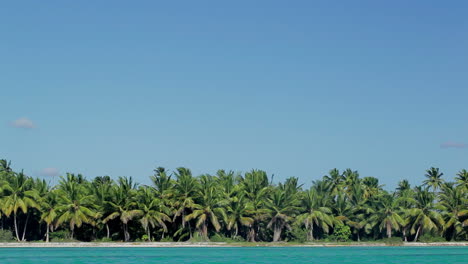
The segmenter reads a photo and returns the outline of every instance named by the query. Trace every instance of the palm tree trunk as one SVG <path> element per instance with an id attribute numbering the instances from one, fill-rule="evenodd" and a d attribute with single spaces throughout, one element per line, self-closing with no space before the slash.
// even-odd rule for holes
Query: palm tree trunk
<path id="1" fill-rule="evenodd" d="M 206 241 L 210 240 L 208 238 L 207 226 L 206 222 L 204 222 L 202 228 L 203 236 L 205 241 Z"/>
<path id="2" fill-rule="evenodd" d="M 386 224 L 387 237 L 390 238 L 391 238 L 392 234 L 392 227 L 390 223 L 388 221 Z"/>
<path id="3" fill-rule="evenodd" d="M 310 227 L 310 237 L 311 241 L 314 241 L 313 230 L 313 222 Z"/>
<path id="4" fill-rule="evenodd" d="M 49 223 L 47 223 L 46 230 L 46 243 L 49 243 Z"/>
<path id="5" fill-rule="evenodd" d="M 108 224 L 109 223 L 106 223 L 107 236 L 106 236 L 108 240 L 110 236 L 110 230 Z"/>
<path id="6" fill-rule="evenodd" d="M 251 242 L 256 242 L 255 239 L 255 230 L 254 226 L 251 225 L 249 229 L 248 241 L 249 240 Z"/>
<path id="7" fill-rule="evenodd" d="M 282 229 L 280 225 L 279 227 L 276 223 L 274 226 L 274 231 L 273 242 L 277 242 L 280 240 Z"/>
<path id="8" fill-rule="evenodd" d="M 71 227 L 71 240 L 73 240 L 74 236 L 74 227 L 75 226 Z"/>
<path id="9" fill-rule="evenodd" d="M 17 217 L 15 212 L 14 214 L 14 222 L 15 234 L 18 242 L 20 242 L 19 234 L 18 230 L 17 221 Z"/>
<path id="10" fill-rule="evenodd" d="M 25 236 L 28 222 L 29 218 L 29 215 L 31 214 L 27 213 L 27 215 L 26 219 L 23 233 L 22 237 L 22 241 L 25 241 Z"/>
<path id="11" fill-rule="evenodd" d="M 148 225 L 147 230 L 148 241 L 151 242 L 151 238 L 150 229 Z"/>
<path id="12" fill-rule="evenodd" d="M 188 224 L 189 232 L 190 239 L 192 239 L 192 232 L 190 222 L 186 223 Z"/>
<path id="13" fill-rule="evenodd" d="M 124 223 L 123 225 L 124 237 L 124 242 L 128 242 L 129 240 L 129 236 L 127 228 L 129 228 L 126 226 L 128 225 Z"/>
<path id="14" fill-rule="evenodd" d="M 415 243 L 417 241 L 418 237 L 419 234 L 421 229 L 421 225 L 420 225 L 417 230 L 414 240 Z"/>
<path id="15" fill-rule="evenodd" d="M 404 242 L 407 242 L 406 229 L 406 227 L 404 227 L 402 231 L 404 238 Z"/>

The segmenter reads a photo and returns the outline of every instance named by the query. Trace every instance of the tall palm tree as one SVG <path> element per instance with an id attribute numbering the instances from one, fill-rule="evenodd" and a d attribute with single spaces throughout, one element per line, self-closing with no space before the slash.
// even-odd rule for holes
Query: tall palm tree
<path id="1" fill-rule="evenodd" d="M 442 228 L 445 223 L 440 213 L 436 210 L 434 202 L 434 193 L 432 193 L 427 190 L 417 186 L 415 194 L 415 200 L 414 207 L 408 210 L 408 212 L 411 218 L 411 234 L 415 234 L 414 242 L 416 241 L 423 231 L 432 231 L 430 230 L 438 231 Z"/>
<path id="2" fill-rule="evenodd" d="M 216 175 L 217 177 L 217 184 L 221 187 L 223 196 L 227 199 L 230 199 L 234 194 L 238 192 L 238 185 L 236 185 L 239 175 L 237 174 L 233 171 L 218 170 Z"/>
<path id="3" fill-rule="evenodd" d="M 374 214 L 370 217 L 370 221 L 377 225 L 380 231 L 386 228 L 386 234 L 388 238 L 392 238 L 392 230 L 400 231 L 400 227 L 404 226 L 405 222 L 401 215 L 402 213 L 398 200 L 394 196 L 387 194 L 383 194 L 378 198 L 378 202 L 377 209 Z"/>
<path id="4" fill-rule="evenodd" d="M 103 223 L 105 224 L 114 219 L 118 218 L 122 225 L 122 230 L 124 234 L 124 241 L 127 242 L 130 240 L 130 234 L 128 230 L 128 223 L 135 218 L 141 215 L 143 212 L 137 209 L 137 204 L 135 200 L 136 194 L 136 185 L 133 181 L 132 177 L 119 177 L 118 185 L 113 187 L 112 193 L 112 197 L 111 201 L 107 202 L 108 209 L 111 213 L 106 217 L 104 218 Z"/>
<path id="5" fill-rule="evenodd" d="M 299 202 L 298 197 L 298 193 L 300 186 L 297 185 L 297 178 L 289 178 L 284 185 L 280 185 L 271 195 L 267 201 L 266 205 L 267 209 L 271 212 L 271 217 L 267 227 L 273 229 L 273 242 L 280 241 L 282 232 L 285 227 L 288 228 L 290 227 L 289 223 L 293 220 L 299 209 L 298 206 Z"/>
<path id="6" fill-rule="evenodd" d="M 378 196 L 380 189 L 374 194 L 370 195 L 369 189 L 363 184 L 354 184 L 351 189 L 347 196 L 347 199 L 341 199 L 340 203 L 338 203 L 343 210 L 340 215 L 345 216 L 344 221 L 347 225 L 351 227 L 353 233 L 356 234 L 357 240 L 360 241 L 362 231 L 363 232 L 367 233 L 372 229 L 372 224 L 369 219 L 373 214 L 375 210 L 371 207 L 372 201 L 376 198 L 373 196 Z M 338 216 L 337 219 L 341 217 Z"/>
<path id="7" fill-rule="evenodd" d="M 297 216 L 296 221 L 301 224 L 303 224 L 308 231 L 308 240 L 314 240 L 314 227 L 320 228 L 323 232 L 328 233 L 331 227 L 333 227 L 333 214 L 331 208 L 328 207 L 327 203 L 327 197 L 319 194 L 313 186 L 305 193 L 301 199 L 301 206 L 300 208 L 304 210 L 303 213 Z"/>
<path id="8" fill-rule="evenodd" d="M 140 211 L 140 222 L 147 233 L 148 241 L 151 241 L 151 227 L 154 228 L 159 225 L 163 229 L 163 233 L 167 232 L 168 229 L 166 223 L 171 221 L 171 219 L 168 215 L 169 211 L 165 206 L 162 200 L 156 197 L 155 193 L 149 188 L 140 188 L 138 192 L 138 207 Z"/>
<path id="9" fill-rule="evenodd" d="M 362 184 L 363 194 L 364 198 L 369 199 L 370 199 L 379 195 L 379 194 L 382 190 L 382 185 L 379 185 L 379 181 L 377 178 L 373 177 L 364 177 L 362 180 Z"/>
<path id="10" fill-rule="evenodd" d="M 465 168 L 457 173 L 456 181 L 459 187 L 464 188 L 465 191 L 468 191 L 468 172 Z"/>
<path id="11" fill-rule="evenodd" d="M 442 215 L 445 223 L 444 228 L 447 238 L 452 240 L 464 233 L 464 224 L 462 220 L 461 216 L 468 214 L 468 209 L 466 201 L 464 199 L 465 192 L 460 186 L 457 188 L 451 183 L 446 183 L 442 185 L 442 191 L 440 195 L 440 203 L 438 209 L 442 211 Z"/>
<path id="12" fill-rule="evenodd" d="M 188 223 L 185 216 L 189 215 L 192 211 L 195 205 L 194 198 L 198 192 L 199 186 L 199 182 L 192 175 L 191 171 L 187 168 L 179 167 L 175 175 L 177 179 L 175 183 L 174 190 L 174 197 L 175 197 L 173 205 L 174 212 L 173 215 L 173 223 L 180 217 L 181 225 L 180 232 L 175 232 L 178 234 L 185 229 L 187 224 L 189 234 L 189 238 L 192 238 L 192 229 L 189 221 Z"/>
<path id="13" fill-rule="evenodd" d="M 255 220 L 250 224 L 249 228 L 248 241 L 255 242 L 257 238 L 259 229 L 259 222 L 265 219 L 268 215 L 268 210 L 264 207 L 268 196 L 271 190 L 266 172 L 259 170 L 252 170 L 252 171 L 245 173 L 244 177 L 240 177 L 240 184 L 241 192 L 243 193 L 253 209 L 253 213 L 252 218 Z"/>
<path id="14" fill-rule="evenodd" d="M 212 225 L 217 233 L 221 227 L 220 222 L 220 218 L 226 221 L 226 213 L 224 207 L 227 201 L 220 198 L 222 198 L 215 186 L 215 182 L 212 176 L 206 175 L 202 175 L 200 179 L 200 186 L 197 202 L 193 206 L 193 211 L 185 217 L 187 222 L 195 218 L 197 227 L 203 239 L 209 240 L 208 235 L 208 226 Z"/>
<path id="15" fill-rule="evenodd" d="M 172 178 L 172 175 L 168 174 L 164 167 L 158 167 L 154 170 L 155 174 L 154 175 L 150 177 L 156 191 L 156 194 L 161 198 L 165 198 L 171 195 L 174 186 L 174 182 Z"/>
<path id="16" fill-rule="evenodd" d="M 357 185 L 361 184 L 361 180 L 360 180 L 358 171 L 354 171 L 348 168 L 343 173 L 344 181 L 343 183 L 345 192 L 349 195 L 352 191 L 354 186 Z"/>
<path id="17" fill-rule="evenodd" d="M 31 178 L 26 176 L 23 172 L 19 173 L 13 173 L 12 177 L 9 177 L 9 181 L 4 181 L 2 185 L 3 192 L 3 196 L 0 200 L 1 205 L 1 209 L 6 216 L 8 217 L 13 213 L 14 228 L 17 241 L 24 241 L 25 239 L 27 223 L 29 218 L 29 214 L 28 209 L 33 208 L 38 208 L 39 206 L 37 202 L 39 198 L 36 190 L 33 189 L 33 182 Z M 20 240 L 20 236 L 17 217 L 20 209 L 26 216 L 23 234 Z"/>
<path id="18" fill-rule="evenodd" d="M 397 186 L 396 191 L 397 196 L 400 196 L 405 192 L 409 190 L 411 190 L 411 186 L 408 180 L 404 179 L 405 180 L 400 181 Z"/>
<path id="19" fill-rule="evenodd" d="M 110 237 L 110 230 L 109 223 L 103 221 L 111 212 L 108 205 L 112 198 L 112 193 L 113 187 L 115 183 L 109 176 L 97 176 L 93 181 L 91 187 L 91 191 L 93 196 L 94 204 L 97 210 L 98 214 L 97 221 L 96 225 L 104 225 L 106 228 L 106 238 L 109 239 Z"/>
<path id="20" fill-rule="evenodd" d="M 93 196 L 88 192 L 89 188 L 85 184 L 85 180 L 80 175 L 68 174 L 66 178 L 62 177 L 57 191 L 58 199 L 58 205 L 56 209 L 58 216 L 56 223 L 57 226 L 68 222 L 71 233 L 71 239 L 74 239 L 74 230 L 81 227 L 83 223 L 94 225 L 98 215 L 93 206 Z"/>
<path id="21" fill-rule="evenodd" d="M 443 173 L 439 171 L 439 168 L 437 168 L 431 167 L 430 169 L 426 170 L 426 172 L 425 176 L 427 179 L 423 181 L 423 185 L 428 187 L 432 188 L 434 194 L 442 185 L 444 181 L 442 178 L 443 174 Z"/>
<path id="22" fill-rule="evenodd" d="M 329 175 L 324 175 L 323 180 L 328 183 L 329 183 L 329 190 L 331 194 L 331 195 L 336 196 L 342 190 L 345 179 L 345 177 L 341 174 L 340 173 L 338 169 L 335 168 L 329 171 Z"/>
<path id="23" fill-rule="evenodd" d="M 252 204 L 248 202 L 243 193 L 240 193 L 239 195 L 232 197 L 229 201 L 229 203 L 226 208 L 227 219 L 226 220 L 227 225 L 226 227 L 228 231 L 234 229 L 233 239 L 237 237 L 239 230 L 242 226 L 246 227 L 250 226 L 255 222 L 252 216 L 254 211 Z"/>
<path id="24" fill-rule="evenodd" d="M 46 223 L 46 233 L 45 235 L 47 244 L 49 241 L 49 231 L 53 231 L 58 215 L 57 211 L 58 203 L 58 198 L 57 191 L 55 190 L 49 190 L 49 191 L 45 196 L 41 197 L 40 202 L 40 208 L 41 214 L 40 219 L 41 221 Z"/>

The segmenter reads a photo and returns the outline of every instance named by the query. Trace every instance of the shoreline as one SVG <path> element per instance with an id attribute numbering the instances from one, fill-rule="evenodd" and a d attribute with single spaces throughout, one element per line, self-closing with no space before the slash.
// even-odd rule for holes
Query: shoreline
<path id="1" fill-rule="evenodd" d="M 368 243 L 364 242 L 360 243 L 306 243 L 302 244 L 288 243 L 251 243 L 253 244 L 241 243 L 213 242 L 187 243 L 187 242 L 113 242 L 52 242 L 48 243 L 42 242 L 24 242 L 20 243 L 16 242 L 0 242 L 0 248 L 81 248 L 98 247 L 105 248 L 178 248 L 203 247 L 207 248 L 232 247 L 393 247 L 433 247 L 462 246 L 468 246 L 468 242 L 435 242 L 431 243 L 413 242 L 407 242 L 395 244 L 377 243 Z"/>

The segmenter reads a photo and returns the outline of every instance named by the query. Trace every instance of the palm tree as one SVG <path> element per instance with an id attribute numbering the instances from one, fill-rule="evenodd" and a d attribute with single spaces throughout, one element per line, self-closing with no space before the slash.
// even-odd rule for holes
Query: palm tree
<path id="1" fill-rule="evenodd" d="M 234 194 L 238 192 L 238 185 L 236 185 L 239 175 L 237 174 L 233 171 L 226 172 L 225 170 L 218 170 L 216 175 L 217 177 L 217 185 L 221 187 L 223 196 L 227 199 L 230 199 Z"/>
<path id="2" fill-rule="evenodd" d="M 400 196 L 405 192 L 409 190 L 411 190 L 411 186 L 408 180 L 404 179 L 405 180 L 400 181 L 397 186 L 396 191 L 397 196 Z"/>
<path id="3" fill-rule="evenodd" d="M 237 237 L 240 227 L 244 226 L 245 227 L 251 226 L 254 222 L 253 216 L 254 209 L 252 205 L 248 202 L 243 193 L 240 194 L 231 198 L 229 204 L 226 208 L 227 216 L 226 222 L 228 231 L 234 229 L 234 233 L 233 238 Z"/>
<path id="4" fill-rule="evenodd" d="M 414 198 L 415 197 L 415 193 L 413 189 L 411 189 L 409 182 L 406 180 L 402 180 L 398 185 L 397 189 L 395 193 L 398 203 L 401 209 L 401 214 L 403 221 L 404 219 L 403 225 L 401 228 L 403 237 L 405 242 L 407 242 L 408 231 L 411 226 L 411 219 L 410 210 L 416 202 Z"/>
<path id="5" fill-rule="evenodd" d="M 154 175 L 150 177 L 151 181 L 152 181 L 157 194 L 160 198 L 165 198 L 171 195 L 174 186 L 174 182 L 172 179 L 172 175 L 168 175 L 167 171 L 162 167 L 158 167 L 154 170 L 155 174 Z"/>
<path id="6" fill-rule="evenodd" d="M 457 173 L 457 175 L 456 180 L 459 187 L 464 188 L 465 191 L 468 191 L 468 171 L 465 169 L 462 170 Z"/>
<path id="7" fill-rule="evenodd" d="M 111 201 L 112 195 L 112 189 L 114 185 L 114 181 L 108 176 L 97 176 L 93 181 L 91 187 L 91 191 L 93 195 L 94 204 L 97 209 L 98 213 L 98 219 L 97 224 L 100 225 L 104 224 L 106 228 L 106 238 L 109 239 L 110 237 L 110 232 L 109 223 L 107 222 L 104 223 L 103 220 L 111 213 L 108 205 Z"/>
<path id="8" fill-rule="evenodd" d="M 46 223 L 46 241 L 48 244 L 49 240 L 49 232 L 54 230 L 53 229 L 58 216 L 57 210 L 56 209 L 58 205 L 58 198 L 57 191 L 55 190 L 49 190 L 49 192 L 44 196 L 40 200 L 40 207 L 41 215 L 40 217 L 41 221 Z"/>
<path id="9" fill-rule="evenodd" d="M 409 213 L 411 220 L 411 234 L 415 234 L 414 242 L 416 241 L 423 231 L 430 231 L 432 230 L 437 231 L 441 229 L 445 223 L 442 217 L 439 212 L 435 210 L 434 199 L 434 193 L 430 193 L 427 189 L 424 189 L 420 187 L 416 187 L 414 208 L 409 209 L 408 213 Z"/>
<path id="10" fill-rule="evenodd" d="M 0 162 L 0 180 L 7 180 L 8 176 L 10 176 L 11 175 L 13 171 L 11 167 L 11 163 L 4 159 L 1 159 Z"/>
<path id="11" fill-rule="evenodd" d="M 270 188 L 266 172 L 259 170 L 252 170 L 252 171 L 245 173 L 244 177 L 240 177 L 240 185 L 241 191 L 245 196 L 249 203 L 253 209 L 253 213 L 252 218 L 255 220 L 250 224 L 249 228 L 248 241 L 255 242 L 258 234 L 259 228 L 259 222 L 266 218 L 268 214 L 268 210 L 265 208 L 265 204 L 270 191 Z"/>
<path id="12" fill-rule="evenodd" d="M 464 195 L 466 196 L 463 189 L 459 187 L 457 188 L 451 183 L 446 183 L 441 187 L 442 191 L 440 195 L 440 204 L 439 209 L 443 212 L 442 214 L 445 222 L 444 229 L 446 232 L 446 236 L 449 236 L 451 233 L 451 237 L 446 237 L 452 240 L 459 236 L 463 234 L 464 230 L 464 225 L 462 220 L 460 216 L 468 215 L 468 210 L 466 202 L 464 200 Z"/>
<path id="13" fill-rule="evenodd" d="M 392 230 L 399 231 L 400 227 L 404 226 L 404 220 L 401 215 L 402 213 L 398 201 L 394 196 L 387 194 L 383 194 L 378 198 L 378 202 L 377 209 L 374 214 L 370 217 L 370 221 L 377 225 L 380 231 L 386 228 L 386 234 L 388 238 L 392 238 Z"/>
<path id="14" fill-rule="evenodd" d="M 118 218 L 122 224 L 122 228 L 124 235 L 124 241 L 127 242 L 130 240 L 130 234 L 128 230 L 128 223 L 136 217 L 140 216 L 142 213 L 142 211 L 137 209 L 137 204 L 135 200 L 136 194 L 136 185 L 133 181 L 132 177 L 119 177 L 118 186 L 114 186 L 112 193 L 112 197 L 111 201 L 107 202 L 110 214 L 104 218 L 103 223 L 106 224 L 110 221 Z"/>
<path id="15" fill-rule="evenodd" d="M 428 187 L 432 188 L 434 195 L 436 191 L 436 190 L 440 188 L 442 185 L 444 181 L 442 178 L 443 175 L 444 174 L 439 171 L 439 168 L 437 168 L 431 167 L 430 169 L 426 170 L 426 172 L 425 176 L 427 179 L 423 181 L 423 185 Z"/>
<path id="16" fill-rule="evenodd" d="M 198 191 L 199 185 L 198 181 L 192 175 L 191 171 L 187 168 L 179 167 L 175 174 L 177 179 L 174 187 L 174 191 L 175 201 L 172 206 L 174 210 L 173 217 L 173 221 L 174 223 L 179 216 L 181 220 L 181 228 L 177 234 L 181 233 L 185 229 L 186 225 L 188 226 L 189 238 L 192 238 L 192 232 L 190 222 L 187 223 L 186 216 L 190 214 L 195 204 L 194 199 L 195 196 Z"/>
<path id="17" fill-rule="evenodd" d="M 23 172 L 19 173 L 13 173 L 13 177 L 10 177 L 10 181 L 4 181 L 2 185 L 3 192 L 4 194 L 0 201 L 1 203 L 1 208 L 4 214 L 8 217 L 13 213 L 14 228 L 17 241 L 25 241 L 26 230 L 27 224 L 29 217 L 28 209 L 33 208 L 38 208 L 39 206 L 37 202 L 39 198 L 36 190 L 32 189 L 33 182 L 31 178 L 27 177 Z M 27 214 L 25 222 L 23 234 L 21 240 L 19 233 L 17 216 L 20 209 L 24 214 Z"/>
<path id="18" fill-rule="evenodd" d="M 140 222 L 145 230 L 148 237 L 148 241 L 151 241 L 151 227 L 154 228 L 159 225 L 163 229 L 163 233 L 167 232 L 167 226 L 165 222 L 170 222 L 171 218 L 166 214 L 170 211 L 165 206 L 162 200 L 156 197 L 155 193 L 152 192 L 152 189 L 148 188 L 140 188 L 138 194 L 138 207 L 141 213 Z"/>
<path id="19" fill-rule="evenodd" d="M 327 175 L 324 176 L 323 179 L 325 182 L 329 183 L 329 190 L 331 194 L 331 195 L 336 196 L 341 190 L 343 186 L 345 179 L 345 177 L 341 174 L 340 173 L 338 169 L 335 168 L 329 171 L 329 176 Z"/>
<path id="20" fill-rule="evenodd" d="M 351 193 L 354 186 L 357 185 L 361 184 L 361 180 L 360 180 L 358 171 L 354 171 L 348 168 L 343 173 L 344 181 L 343 183 L 345 192 L 349 195 Z"/>
<path id="21" fill-rule="evenodd" d="M 364 177 L 361 182 L 362 182 L 363 194 L 364 198 L 369 199 L 370 199 L 378 195 L 382 190 L 382 185 L 379 185 L 379 181 L 377 178 L 373 177 Z"/>
<path id="22" fill-rule="evenodd" d="M 83 223 L 94 225 L 98 214 L 93 207 L 93 196 L 88 193 L 89 188 L 86 187 L 84 178 L 80 175 L 76 175 L 68 173 L 66 178 L 62 177 L 57 191 L 58 199 L 58 205 L 56 209 L 58 216 L 56 223 L 57 226 L 68 222 L 71 233 L 71 239 L 74 239 L 74 230 L 81 227 Z"/>
<path id="23" fill-rule="evenodd" d="M 221 197 L 216 188 L 214 180 L 212 176 L 206 175 L 202 175 L 200 179 L 200 188 L 198 192 L 198 197 L 197 202 L 193 206 L 193 211 L 185 217 L 187 222 L 193 219 L 197 220 L 196 221 L 196 228 L 198 228 L 201 235 L 203 239 L 208 240 L 208 225 L 210 224 L 218 232 L 221 227 L 219 218 L 226 220 L 226 213 L 224 207 L 226 200 L 221 200 Z"/>
<path id="24" fill-rule="evenodd" d="M 333 226 L 333 220 L 334 222 L 332 211 L 327 205 L 327 201 L 328 199 L 324 196 L 319 194 L 315 188 L 311 187 L 304 195 L 301 200 L 301 207 L 299 208 L 305 209 L 303 213 L 297 216 L 296 221 L 301 224 L 303 224 L 308 231 L 308 240 L 314 240 L 314 227 L 318 227 L 326 233 L 329 233 L 329 229 Z"/>
<path id="25" fill-rule="evenodd" d="M 283 186 L 281 183 L 278 188 L 273 192 L 269 199 L 267 199 L 266 207 L 271 213 L 271 217 L 267 227 L 273 229 L 273 242 L 280 241 L 282 232 L 285 227 L 290 228 L 289 224 L 293 219 L 298 211 L 298 203 L 299 205 L 298 194 L 300 187 L 297 183 L 297 178 L 288 178 Z"/>

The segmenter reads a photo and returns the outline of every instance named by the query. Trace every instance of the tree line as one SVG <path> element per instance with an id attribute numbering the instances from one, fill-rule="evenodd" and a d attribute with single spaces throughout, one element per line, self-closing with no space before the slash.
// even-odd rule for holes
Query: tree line
<path id="1" fill-rule="evenodd" d="M 407 180 L 400 181 L 394 191 L 385 190 L 376 177 L 360 177 L 358 171 L 333 169 L 319 180 L 313 181 L 310 188 L 304 188 L 295 177 L 288 178 L 284 182 L 274 183 L 264 170 L 252 170 L 243 174 L 219 169 L 215 175 L 205 174 L 194 177 L 188 168 L 180 167 L 171 172 L 161 167 L 155 168 L 150 185 L 139 185 L 130 177 L 120 177 L 115 180 L 108 176 L 101 176 L 88 180 L 80 174 L 65 173 L 54 187 L 44 179 L 32 178 L 21 172 L 15 172 L 7 160 L 0 160 L 0 229 L 10 231 L 16 241 L 27 241 L 42 240 L 48 242 L 59 234 L 66 234 L 67 239 L 86 241 L 206 241 L 223 239 L 227 241 L 308 241 L 334 239 L 346 239 L 371 241 L 386 238 L 397 237 L 403 241 L 416 241 L 425 235 L 449 241 L 468 240 L 468 171 L 462 169 L 452 181 L 446 181 L 438 167 L 426 170 L 425 179 L 420 186 L 411 187 Z"/>

